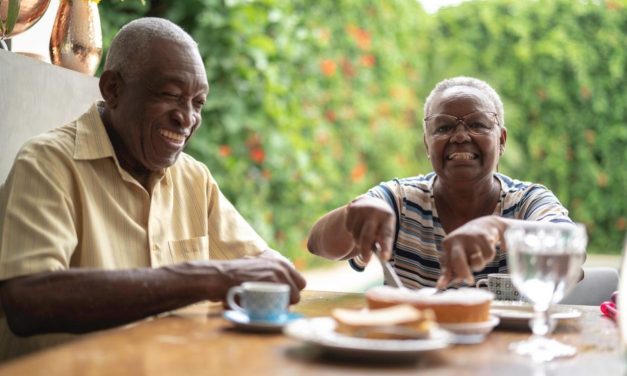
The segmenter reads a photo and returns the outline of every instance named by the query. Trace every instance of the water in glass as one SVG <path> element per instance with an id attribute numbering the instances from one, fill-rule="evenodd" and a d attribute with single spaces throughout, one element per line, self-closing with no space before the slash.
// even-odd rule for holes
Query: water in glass
<path id="1" fill-rule="evenodd" d="M 511 349 L 519 354 L 531 356 L 534 360 L 549 361 L 557 357 L 573 356 L 577 350 L 547 337 L 553 328 L 550 318 L 550 305 L 558 302 L 577 284 L 581 266 L 584 260 L 587 241 L 586 229 L 583 225 L 539 223 L 524 222 L 519 225 L 511 226 L 505 233 L 509 264 L 512 280 L 517 289 L 534 304 L 534 317 L 530 324 L 534 335 L 530 339 L 512 344 Z"/>

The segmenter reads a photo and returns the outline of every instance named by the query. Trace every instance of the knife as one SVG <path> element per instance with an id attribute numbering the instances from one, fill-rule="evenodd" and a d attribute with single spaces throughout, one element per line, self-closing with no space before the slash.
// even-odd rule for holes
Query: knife
<path id="1" fill-rule="evenodd" d="M 379 242 L 375 242 L 372 247 L 372 252 L 376 255 L 382 266 L 385 279 L 392 287 L 396 287 L 401 289 L 405 289 L 404 285 L 395 271 L 392 265 L 387 261 L 382 258 L 381 253 L 381 248 Z"/>

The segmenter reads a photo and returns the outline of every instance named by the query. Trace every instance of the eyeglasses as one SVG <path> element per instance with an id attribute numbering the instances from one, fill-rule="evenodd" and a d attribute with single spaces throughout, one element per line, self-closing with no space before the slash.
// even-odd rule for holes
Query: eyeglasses
<path id="1" fill-rule="evenodd" d="M 499 126 L 497 113 L 485 111 L 476 111 L 460 117 L 444 114 L 437 114 L 428 116 L 423 119 L 428 127 L 426 127 L 431 136 L 438 138 L 451 137 L 456 131 L 458 124 L 463 124 L 467 132 L 472 135 L 481 136 L 491 134 L 494 129 Z"/>

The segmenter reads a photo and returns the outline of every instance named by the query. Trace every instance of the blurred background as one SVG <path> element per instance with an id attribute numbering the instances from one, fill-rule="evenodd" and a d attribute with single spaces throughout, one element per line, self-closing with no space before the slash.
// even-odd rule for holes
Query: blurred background
<path id="1" fill-rule="evenodd" d="M 423 102 L 430 91 L 441 79 L 459 75 L 475 76 L 489 82 L 504 99 L 508 142 L 498 170 L 514 178 L 542 183 L 555 192 L 575 220 L 586 224 L 590 236 L 589 253 L 619 257 L 627 225 L 627 90 L 627 0 L 567 0 L 523 1 L 499 0 L 445 2 L 406 0 L 254 0 L 114 0 L 98 2 L 102 30 L 104 54 L 118 28 L 140 16 L 166 17 L 184 28 L 197 40 L 205 62 L 211 90 L 203 115 L 203 124 L 186 151 L 207 164 L 226 195 L 271 246 L 287 255 L 302 270 L 337 265 L 309 255 L 305 247 L 308 231 L 317 218 L 329 210 L 343 204 L 382 181 L 431 171 L 422 142 Z M 14 50 L 26 43 L 15 37 Z"/>

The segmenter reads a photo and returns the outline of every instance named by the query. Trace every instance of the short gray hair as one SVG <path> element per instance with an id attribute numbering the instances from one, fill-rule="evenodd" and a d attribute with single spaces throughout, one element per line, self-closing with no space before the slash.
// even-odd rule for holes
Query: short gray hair
<path id="1" fill-rule="evenodd" d="M 463 86 L 477 89 L 478 90 L 488 97 L 494 106 L 497 114 L 497 118 L 500 126 L 503 128 L 505 124 L 504 119 L 504 107 L 501 99 L 497 92 L 486 82 L 476 78 L 463 76 L 460 76 L 452 78 L 446 79 L 438 83 L 428 96 L 425 102 L 424 109 L 424 118 L 430 115 L 432 103 L 435 97 L 451 87 L 458 87 Z"/>
<path id="2" fill-rule="evenodd" d="M 150 58 L 149 53 L 152 45 L 160 40 L 166 40 L 183 44 L 187 44 L 197 50 L 197 44 L 190 35 L 177 25 L 170 21 L 162 18 L 148 17 L 133 20 L 121 28 L 114 38 L 108 50 L 104 66 L 104 70 L 109 70 L 116 71 L 125 76 L 135 76 L 141 68 L 148 63 Z"/>

